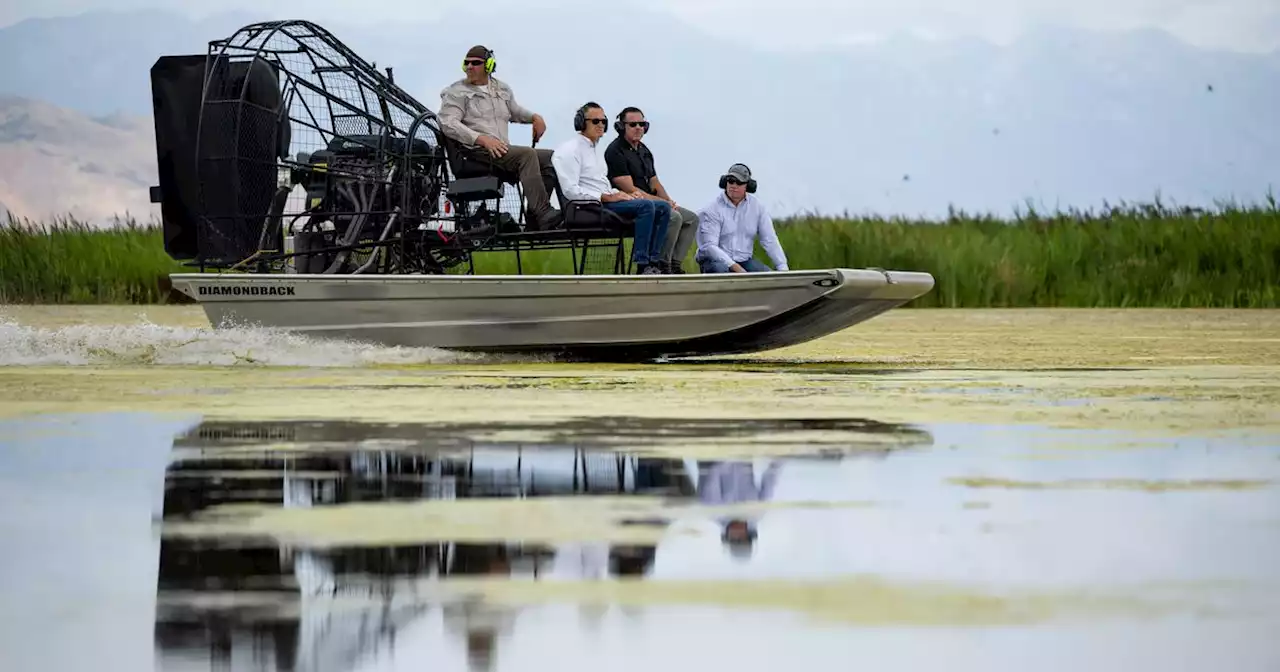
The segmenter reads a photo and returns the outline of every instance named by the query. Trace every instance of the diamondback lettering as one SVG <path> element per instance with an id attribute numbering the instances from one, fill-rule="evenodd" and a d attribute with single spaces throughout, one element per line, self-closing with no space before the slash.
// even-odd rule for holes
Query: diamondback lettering
<path id="1" fill-rule="evenodd" d="M 262 287 L 254 286 L 226 286 L 222 287 L 212 286 L 198 286 L 198 294 L 202 296 L 295 296 L 295 287 L 289 286 L 285 287 L 269 286 Z"/>

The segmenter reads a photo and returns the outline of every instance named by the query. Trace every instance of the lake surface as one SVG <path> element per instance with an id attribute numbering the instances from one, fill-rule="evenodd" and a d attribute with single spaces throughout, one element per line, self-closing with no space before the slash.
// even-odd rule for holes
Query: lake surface
<path id="1" fill-rule="evenodd" d="M 0 307 L 0 670 L 696 670 L 857 669 L 1038 670 L 1280 670 L 1280 311 L 901 310 L 820 342 L 758 355 L 644 365 L 602 366 L 317 342 L 265 331 L 210 332 L 199 311 L 178 307 Z"/>

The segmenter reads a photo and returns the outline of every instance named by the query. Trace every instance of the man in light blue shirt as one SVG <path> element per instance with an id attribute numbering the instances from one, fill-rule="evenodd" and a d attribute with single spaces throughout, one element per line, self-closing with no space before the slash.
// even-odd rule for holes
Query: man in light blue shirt
<path id="1" fill-rule="evenodd" d="M 770 460 L 765 472 L 757 484 L 755 465 L 749 461 L 714 461 L 709 463 L 705 472 L 699 467 L 697 496 L 702 504 L 712 506 L 726 506 L 768 501 L 772 499 L 782 464 L 775 460 Z M 757 522 L 753 516 L 742 514 L 719 519 L 722 542 L 735 557 L 746 558 L 751 556 L 757 536 Z"/>
<path id="2" fill-rule="evenodd" d="M 699 225 L 696 239 L 698 247 L 695 259 L 703 273 L 748 272 L 766 272 L 770 270 L 765 264 L 753 258 L 754 244 L 757 237 L 778 271 L 789 271 L 787 259 L 776 234 L 771 218 L 762 204 L 753 194 L 756 184 L 748 167 L 736 162 L 721 176 L 719 184 L 724 191 L 698 213 Z"/>
<path id="3" fill-rule="evenodd" d="M 608 121 L 601 106 L 590 101 L 577 111 L 574 121 L 576 135 L 559 145 L 553 152 L 552 161 L 564 197 L 571 201 L 589 201 L 600 202 L 604 208 L 625 216 L 634 216 L 633 260 L 639 273 L 647 275 L 662 273 L 662 266 L 658 263 L 672 211 L 668 202 L 636 198 L 613 187 L 607 176 L 606 162 L 597 152 L 598 142 L 605 132 Z"/>

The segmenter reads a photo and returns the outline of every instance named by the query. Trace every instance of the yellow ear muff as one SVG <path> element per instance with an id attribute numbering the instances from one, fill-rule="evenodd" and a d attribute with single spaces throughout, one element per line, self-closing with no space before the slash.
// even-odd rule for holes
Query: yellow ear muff
<path id="1" fill-rule="evenodd" d="M 496 69 L 496 61 L 491 50 L 489 50 L 485 63 L 485 67 L 486 73 L 492 74 Z M 467 67 L 465 58 L 461 64 L 461 69 L 466 72 Z"/>

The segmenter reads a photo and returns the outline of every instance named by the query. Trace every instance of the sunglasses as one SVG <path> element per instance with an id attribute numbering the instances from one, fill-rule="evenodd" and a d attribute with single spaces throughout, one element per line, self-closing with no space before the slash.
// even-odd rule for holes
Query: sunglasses
<path id="1" fill-rule="evenodd" d="M 649 122 L 645 121 L 631 121 L 625 122 L 626 126 L 634 128 L 639 127 L 643 128 L 647 130 L 649 127 Z"/>
<path id="2" fill-rule="evenodd" d="M 727 185 L 731 185 L 736 186 L 745 185 L 746 183 L 730 177 L 731 178 L 726 178 L 725 182 Z"/>
<path id="3" fill-rule="evenodd" d="M 481 66 L 485 64 L 485 61 L 481 60 L 473 59 L 464 60 L 464 65 L 469 66 Z"/>
<path id="4" fill-rule="evenodd" d="M 603 125 L 607 124 L 607 119 L 599 118 L 587 118 L 586 122 L 598 125 Z"/>

